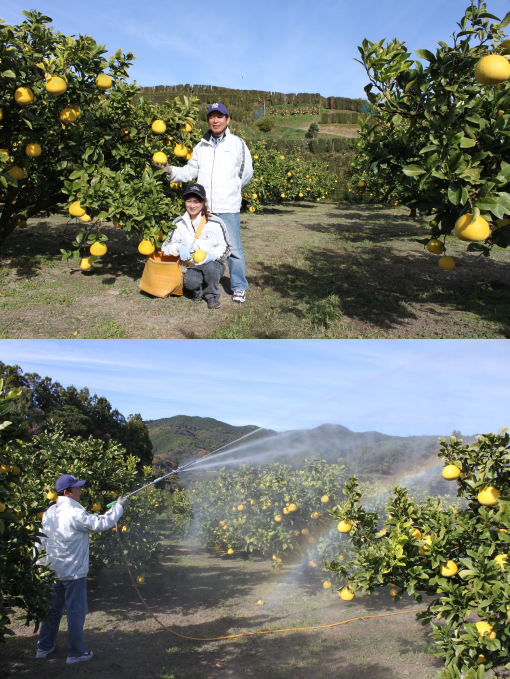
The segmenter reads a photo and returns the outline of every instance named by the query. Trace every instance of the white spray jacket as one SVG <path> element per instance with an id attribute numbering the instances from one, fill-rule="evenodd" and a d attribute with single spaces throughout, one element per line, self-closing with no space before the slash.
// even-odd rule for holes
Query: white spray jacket
<path id="1" fill-rule="evenodd" d="M 212 135 L 209 130 L 194 148 L 192 157 L 184 167 L 178 167 L 172 166 L 172 173 L 169 177 L 171 181 L 188 183 L 194 180 L 205 188 L 209 211 L 217 214 L 226 213 L 236 213 L 240 212 L 242 198 L 241 194 L 242 190 L 250 181 L 253 175 L 252 157 L 248 148 L 243 140 L 230 132 L 227 127 L 224 138 L 215 148 L 210 140 Z"/>
<path id="2" fill-rule="evenodd" d="M 96 515 L 88 514 L 82 505 L 73 499 L 68 497 L 59 496 L 56 504 L 51 506 L 43 515 L 42 526 L 42 532 L 46 537 L 40 538 L 40 545 L 37 549 L 45 551 L 46 555 L 41 558 L 38 563 L 49 566 L 59 581 L 68 581 L 78 579 L 86 576 L 89 570 L 89 533 L 95 533 L 112 529 L 123 513 L 123 507 L 117 503 L 104 515 Z"/>
<path id="3" fill-rule="evenodd" d="M 175 219 L 173 223 L 177 227 L 170 234 L 169 238 L 162 244 L 162 252 L 166 255 L 179 256 L 180 245 L 183 244 L 189 247 L 191 253 L 198 249 L 202 249 L 212 255 L 215 260 L 224 261 L 230 254 L 232 250 L 224 222 L 218 217 L 211 215 L 203 228 L 199 238 L 195 239 L 195 232 L 199 225 L 202 217 L 202 213 L 192 222 L 187 212 Z M 200 269 L 202 265 L 194 263 L 192 259 L 186 263 L 186 268 L 196 268 Z"/>

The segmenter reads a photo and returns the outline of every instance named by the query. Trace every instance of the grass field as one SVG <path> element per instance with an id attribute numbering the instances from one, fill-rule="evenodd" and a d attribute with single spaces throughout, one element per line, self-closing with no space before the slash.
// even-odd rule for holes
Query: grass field
<path id="1" fill-rule="evenodd" d="M 414 613 L 356 621 L 332 628 L 288 632 L 209 642 L 196 642 L 178 638 L 161 628 L 144 609 L 125 572 L 105 569 L 100 575 L 89 579 L 89 613 L 87 617 L 85 637 L 87 648 L 95 653 L 91 661 L 74 665 L 71 674 L 77 679 L 137 679 L 141 676 L 160 679 L 358 679 L 434 679 L 442 663 L 431 654 L 433 648 L 426 629 L 414 619 Z M 371 595 L 357 596 L 353 602 L 343 602 L 334 590 L 323 590 L 321 573 L 315 570 L 304 572 L 301 565 L 289 566 L 279 575 L 272 574 L 267 560 L 212 555 L 187 544 L 170 543 L 159 572 L 150 574 L 140 589 L 148 604 L 163 623 L 183 635 L 204 638 L 265 630 L 325 625 L 363 616 L 408 611 L 422 607 L 409 598 L 395 604 L 387 588 Z M 42 676 L 63 679 L 70 676 L 70 668 L 65 664 L 67 636 L 64 617 L 55 652 L 44 660 L 35 660 L 36 634 L 15 622 L 13 626 L 16 635 L 7 639 L 0 665 L 0 679 L 38 679 Z"/>
<path id="2" fill-rule="evenodd" d="M 478 258 L 466 251 L 466 245 L 452 239 L 448 252 L 456 257 L 457 267 L 452 273 L 439 270 L 436 258 L 414 241 L 427 235 L 424 220 L 412 221 L 405 210 L 372 206 L 322 202 L 317 204 L 287 204 L 266 209 L 263 214 L 242 214 L 242 236 L 247 261 L 248 295 L 245 305 L 234 305 L 229 294 L 228 272 L 222 280 L 221 308 L 215 312 L 185 297 L 151 298 L 138 290 L 145 259 L 138 254 L 135 241 L 127 241 L 124 233 L 105 224 L 103 229 L 110 239 L 108 253 L 89 273 L 82 272 L 75 263 L 61 263 L 60 247 L 69 248 L 76 227 L 68 226 L 65 214 L 32 219 L 27 229 L 19 230 L 6 242 L 0 262 L 0 338 L 361 338 L 510 338 L 510 252 L 498 249 L 491 258 Z"/>

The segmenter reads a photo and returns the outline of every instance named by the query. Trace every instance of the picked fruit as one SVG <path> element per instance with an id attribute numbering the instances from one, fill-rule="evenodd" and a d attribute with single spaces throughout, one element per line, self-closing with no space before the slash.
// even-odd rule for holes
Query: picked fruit
<path id="1" fill-rule="evenodd" d="M 83 216 L 85 213 L 85 209 L 81 207 L 80 202 L 81 201 L 75 201 L 70 205 L 69 209 L 69 213 L 71 216 L 78 217 Z"/>
<path id="2" fill-rule="evenodd" d="M 162 152 L 157 152 L 153 155 L 152 159 L 154 162 L 159 164 L 166 165 L 167 161 L 167 156 Z"/>
<path id="3" fill-rule="evenodd" d="M 501 494 L 495 487 L 487 486 L 478 493 L 478 499 L 479 503 L 485 506 L 494 506 L 498 503 L 498 498 Z"/>
<path id="4" fill-rule="evenodd" d="M 109 89 L 111 87 L 112 83 L 112 79 L 106 74 L 102 73 L 97 76 L 95 80 L 96 84 L 100 89 L 105 90 Z"/>
<path id="5" fill-rule="evenodd" d="M 79 265 L 82 270 L 87 270 L 91 268 L 91 260 L 88 258 L 84 258 L 80 260 L 80 265 Z"/>
<path id="6" fill-rule="evenodd" d="M 103 256 L 107 251 L 107 246 L 97 241 L 90 246 L 90 254 L 94 256 Z"/>
<path id="7" fill-rule="evenodd" d="M 138 251 L 143 255 L 151 255 L 155 250 L 155 248 L 151 241 L 147 239 L 143 239 L 138 246 Z"/>
<path id="8" fill-rule="evenodd" d="M 352 530 L 352 525 L 348 522 L 344 520 L 343 520 L 339 522 L 338 527 L 338 531 L 342 533 L 348 533 Z"/>
<path id="9" fill-rule="evenodd" d="M 33 93 L 31 89 L 26 87 L 20 87 L 15 91 L 14 96 L 15 102 L 19 105 L 27 105 L 33 102 L 34 97 Z"/>
<path id="10" fill-rule="evenodd" d="M 194 252 L 193 257 L 194 262 L 198 264 L 199 263 L 205 260 L 207 255 L 206 254 L 204 250 L 200 249 L 199 249 Z"/>
<path id="11" fill-rule="evenodd" d="M 459 478 L 461 474 L 461 470 L 454 464 L 450 464 L 445 467 L 442 472 L 443 479 L 450 481 L 455 480 Z"/>
<path id="12" fill-rule="evenodd" d="M 55 96 L 58 96 L 64 93 L 67 89 L 67 85 L 66 81 L 62 78 L 57 76 L 52 76 L 47 80 L 45 85 L 47 92 Z"/>
<path id="13" fill-rule="evenodd" d="M 166 123 L 162 120 L 157 120 L 152 123 L 152 124 L 151 128 L 154 134 L 163 134 L 166 130 Z"/>
<path id="14" fill-rule="evenodd" d="M 25 152 L 27 156 L 35 158 L 40 156 L 42 151 L 40 144 L 34 143 L 33 143 L 26 145 Z"/>

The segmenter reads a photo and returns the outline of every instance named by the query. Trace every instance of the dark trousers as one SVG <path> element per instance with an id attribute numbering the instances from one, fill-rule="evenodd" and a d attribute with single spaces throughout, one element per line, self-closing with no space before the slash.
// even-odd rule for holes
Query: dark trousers
<path id="1" fill-rule="evenodd" d="M 50 607 L 50 621 L 41 623 L 38 642 L 38 647 L 42 650 L 50 650 L 55 644 L 60 623 L 65 608 L 67 612 L 68 636 L 68 657 L 83 655 L 86 651 L 83 631 L 87 610 L 87 595 L 86 576 L 78 579 L 69 581 L 57 581 L 54 585 L 54 595 Z"/>
<path id="2" fill-rule="evenodd" d="M 219 281 L 225 270 L 225 264 L 219 261 L 215 260 L 198 269 L 194 268 L 188 268 L 185 273 L 184 278 L 184 286 L 186 289 L 194 292 L 195 296 L 199 296 L 201 292 L 206 299 L 212 296 L 220 296 Z"/>

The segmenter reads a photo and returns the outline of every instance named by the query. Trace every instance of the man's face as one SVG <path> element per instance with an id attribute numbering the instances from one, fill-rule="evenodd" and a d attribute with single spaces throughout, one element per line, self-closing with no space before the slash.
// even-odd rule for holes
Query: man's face
<path id="1" fill-rule="evenodd" d="M 74 488 L 67 489 L 65 492 L 65 496 L 70 497 L 76 501 L 79 501 L 82 493 L 82 487 L 72 487 Z"/>
<path id="2" fill-rule="evenodd" d="M 230 118 L 219 112 L 212 112 L 208 117 L 208 125 L 214 137 L 218 137 L 222 136 L 226 129 L 229 124 Z"/>

